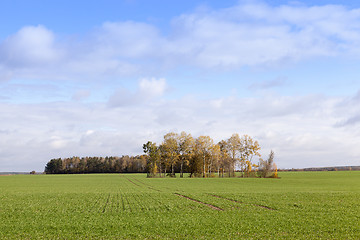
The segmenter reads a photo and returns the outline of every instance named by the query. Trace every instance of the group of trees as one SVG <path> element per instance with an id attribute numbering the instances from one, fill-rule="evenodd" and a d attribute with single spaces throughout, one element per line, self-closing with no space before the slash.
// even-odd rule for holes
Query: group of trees
<path id="1" fill-rule="evenodd" d="M 50 174 L 60 174 L 91 173 L 145 173 L 146 169 L 147 155 L 141 155 L 139 156 L 133 156 L 111 157 L 75 157 L 60 159 L 62 158 L 52 159 L 46 164 L 45 173 Z"/>
<path id="2" fill-rule="evenodd" d="M 220 177 L 234 177 L 236 171 L 239 172 L 241 177 L 277 177 L 276 165 L 274 163 L 274 153 L 272 150 L 267 160 L 263 160 L 259 152 L 260 148 L 259 142 L 247 135 L 239 136 L 239 134 L 234 134 L 228 139 L 215 143 L 211 137 L 207 136 L 200 136 L 195 138 L 185 132 L 177 133 L 170 132 L 165 135 L 162 143 L 158 145 L 150 141 L 143 145 L 144 155 L 115 157 L 76 157 L 51 159 L 46 165 L 44 173 L 51 174 L 101 173 L 147 173 L 147 177 L 163 177 L 167 176 L 174 177 L 176 173 L 180 173 L 180 177 L 184 177 L 184 173 L 189 173 L 190 177 L 211 177 L 216 175 Z"/>
<path id="3" fill-rule="evenodd" d="M 163 142 L 159 145 L 150 141 L 143 145 L 143 151 L 148 155 L 146 166 L 148 177 L 154 177 L 175 176 L 175 172 L 179 172 L 182 178 L 185 172 L 189 172 L 190 177 L 213 177 L 216 172 L 219 177 L 227 176 L 231 177 L 235 176 L 235 171 L 239 169 L 242 177 L 277 177 L 276 166 L 273 162 L 274 154 L 271 150 L 268 160 L 262 160 L 259 152 L 260 148 L 258 141 L 254 140 L 248 135 L 239 136 L 239 134 L 234 134 L 228 139 L 215 143 L 211 137 L 207 136 L 201 136 L 194 138 L 185 132 L 177 133 L 170 132 L 165 135 Z M 256 164 L 253 162 L 256 157 L 260 163 Z"/>

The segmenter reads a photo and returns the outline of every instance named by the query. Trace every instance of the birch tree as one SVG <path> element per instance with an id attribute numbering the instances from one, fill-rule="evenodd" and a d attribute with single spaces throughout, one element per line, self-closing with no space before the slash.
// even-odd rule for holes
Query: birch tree
<path id="1" fill-rule="evenodd" d="M 157 170 L 157 164 L 159 160 L 160 156 L 159 148 L 155 145 L 157 144 L 150 141 L 149 141 L 145 144 L 143 144 L 143 148 L 144 152 L 148 154 L 149 158 L 148 156 L 146 167 L 147 167 L 147 175 L 148 177 L 152 177 L 156 176 Z"/>
<path id="2" fill-rule="evenodd" d="M 228 141 L 222 140 L 218 143 L 219 147 L 220 153 L 217 169 L 218 171 L 218 176 L 224 177 L 224 173 L 226 165 L 227 166 L 229 166 L 230 156 L 229 158 L 227 142 Z M 221 169 L 221 174 L 220 172 Z M 230 169 L 229 170 L 230 172 Z"/>
<path id="3" fill-rule="evenodd" d="M 249 136 L 248 135 L 244 135 L 240 140 L 240 145 L 239 149 L 240 157 L 240 164 L 243 175 L 249 176 L 253 166 L 254 168 L 256 165 L 252 163 L 253 157 L 257 156 L 261 158 L 261 154 L 259 152 L 260 148 L 261 149 L 259 144 L 258 141 L 254 140 Z"/>
<path id="4" fill-rule="evenodd" d="M 180 157 L 179 155 L 180 165 L 180 177 L 183 178 L 184 166 L 189 164 L 192 157 L 193 157 L 194 153 L 195 142 L 191 134 L 187 134 L 186 132 L 181 132 L 180 136 L 179 137 L 179 151 Z"/>
<path id="5" fill-rule="evenodd" d="M 235 173 L 235 166 L 239 159 L 238 158 L 238 154 L 240 150 L 240 139 L 239 134 L 235 133 L 227 140 L 227 146 L 229 157 L 228 167 L 229 171 L 229 178 L 231 175 L 231 173 L 234 177 Z"/>
<path id="6" fill-rule="evenodd" d="M 179 159 L 179 149 L 178 138 L 179 140 L 178 134 L 171 132 L 164 136 L 164 141 L 162 145 L 162 152 L 164 156 L 166 159 L 167 167 L 168 165 L 171 169 L 169 170 L 171 171 L 170 175 L 173 177 L 175 176 L 175 172 L 174 169 L 175 165 Z"/>
<path id="7" fill-rule="evenodd" d="M 197 159 L 200 160 L 201 158 L 203 168 L 202 169 L 202 175 L 205 179 L 206 175 L 206 167 L 208 164 L 211 156 L 211 152 L 214 144 L 212 139 L 208 136 L 201 136 L 196 139 L 195 144 L 196 153 L 198 157 Z"/>

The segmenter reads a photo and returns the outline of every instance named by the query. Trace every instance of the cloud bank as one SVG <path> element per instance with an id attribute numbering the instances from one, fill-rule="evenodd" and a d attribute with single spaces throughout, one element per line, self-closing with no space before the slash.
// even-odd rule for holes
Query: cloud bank
<path id="1" fill-rule="evenodd" d="M 272 6 L 262 3 L 238 3 L 240 4 L 226 9 L 198 11 L 174 17 L 167 35 L 154 25 L 146 23 L 129 21 L 121 22 L 107 22 L 89 32 L 88 35 L 77 38 L 60 37 L 54 32 L 42 25 L 24 27 L 0 43 L 0 67 L 2 80 L 20 78 L 19 77 L 80 79 L 84 80 L 102 77 L 127 76 L 147 72 L 153 72 L 153 68 L 166 69 L 182 65 L 196 68 L 225 70 L 246 67 L 276 65 L 307 60 L 316 57 L 329 57 L 350 56 L 356 58 L 360 58 L 360 9 L 351 9 L 338 5 L 330 5 L 310 7 L 294 5 Z"/>
<path id="2" fill-rule="evenodd" d="M 352 107 L 348 107 L 345 99 L 333 98 L 320 96 L 287 97 L 275 96 L 261 98 L 247 98 L 229 97 L 218 99 L 201 100 L 190 97 L 185 97 L 172 101 L 147 101 L 131 105 L 127 104 L 120 107 L 109 107 L 106 103 L 100 104 L 69 103 L 15 104 L 1 103 L 2 112 L 0 137 L 1 151 L 1 168 L 10 171 L 12 166 L 20 170 L 35 168 L 41 171 L 44 164 L 51 158 L 73 156 L 138 154 L 142 153 L 142 144 L 149 140 L 160 143 L 163 135 L 169 131 L 187 131 L 196 137 L 202 135 L 210 135 L 216 141 L 230 137 L 232 133 L 248 134 L 258 139 L 262 147 L 262 153 L 265 157 L 271 149 L 275 150 L 278 165 L 282 168 L 339 165 L 357 165 L 359 160 L 360 151 L 357 145 L 360 139 L 359 122 L 354 122 L 338 128 L 337 123 L 343 121 L 347 122 L 344 113 L 350 110 L 355 111 Z"/>

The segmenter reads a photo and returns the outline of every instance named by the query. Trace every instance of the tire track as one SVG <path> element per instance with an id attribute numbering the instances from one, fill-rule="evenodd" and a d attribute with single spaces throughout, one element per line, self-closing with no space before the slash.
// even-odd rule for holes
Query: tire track
<path id="1" fill-rule="evenodd" d="M 119 197 L 120 193 L 116 193 L 115 202 L 114 201 L 115 211 L 113 212 L 119 212 L 120 210 L 120 206 L 119 208 L 120 204 L 120 195 Z"/>
<path id="2" fill-rule="evenodd" d="M 134 182 L 128 178 L 126 178 L 128 181 L 137 186 L 142 188 L 143 187 L 138 184 Z"/>
<path id="3" fill-rule="evenodd" d="M 211 194 L 207 194 L 209 195 L 217 198 L 226 200 L 242 204 L 245 204 L 254 206 L 263 208 L 269 210 L 276 211 L 276 209 L 263 205 L 256 204 L 252 203 L 247 203 L 240 201 L 228 198 L 222 197 L 217 195 Z"/>
<path id="4" fill-rule="evenodd" d="M 132 212 L 132 208 L 128 198 L 126 195 L 124 197 L 127 203 L 127 205 L 129 209 L 130 212 Z"/>
<path id="5" fill-rule="evenodd" d="M 109 203 L 110 198 L 110 194 L 109 194 L 106 201 L 104 206 L 102 210 L 102 213 L 105 213 L 107 207 Z"/>
<path id="6" fill-rule="evenodd" d="M 122 207 L 122 211 L 125 211 L 125 204 L 123 194 L 120 193 L 121 197 Z"/>
<path id="7" fill-rule="evenodd" d="M 96 211 L 95 208 L 96 210 L 96 206 L 100 205 L 100 204 L 102 197 L 100 194 L 99 196 L 97 196 L 95 201 L 91 205 L 88 209 L 84 209 L 84 212 L 89 212 L 89 213 L 93 211 Z"/>
<path id="8" fill-rule="evenodd" d="M 148 184 L 144 183 L 141 181 L 137 179 L 134 179 L 134 181 L 136 181 L 141 184 L 148 188 L 148 189 L 162 193 L 164 193 L 164 191 L 159 189 L 157 189 Z M 166 211 L 169 211 L 170 210 L 168 206 L 169 205 L 164 204 L 164 202 L 163 202 L 156 198 L 157 199 L 153 198 L 153 199 L 160 204 L 158 205 L 164 207 Z M 150 194 L 149 196 L 151 196 Z"/>
<path id="9" fill-rule="evenodd" d="M 161 190 L 154 188 L 151 186 L 142 182 L 137 179 L 133 179 L 136 181 L 139 183 L 140 183 L 150 189 L 155 191 L 162 192 Z"/>
<path id="10" fill-rule="evenodd" d="M 224 209 L 218 207 L 211 204 L 209 204 L 204 202 L 198 201 L 200 200 L 194 199 L 193 198 L 177 193 L 173 193 L 176 195 L 187 199 L 201 204 L 209 207 L 215 210 L 220 211 L 224 211 Z"/>

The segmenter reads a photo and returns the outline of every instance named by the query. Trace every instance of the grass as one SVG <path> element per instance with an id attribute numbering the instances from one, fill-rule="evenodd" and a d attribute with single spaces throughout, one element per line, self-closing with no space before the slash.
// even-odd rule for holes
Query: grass
<path id="1" fill-rule="evenodd" d="M 360 239 L 360 171 L 346 172 L 280 172 L 281 179 L 251 179 L 229 178 L 194 179 L 184 178 L 148 179 L 142 174 L 46 175 L 36 175 L 0 176 L 0 239 L 145 239 L 319 239 Z"/>

